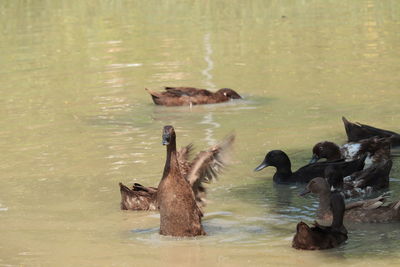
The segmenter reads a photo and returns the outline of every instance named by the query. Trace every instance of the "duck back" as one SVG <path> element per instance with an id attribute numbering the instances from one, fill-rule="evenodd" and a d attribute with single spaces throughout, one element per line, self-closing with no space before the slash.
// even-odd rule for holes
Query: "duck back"
<path id="1" fill-rule="evenodd" d="M 307 183 L 312 179 L 316 177 L 323 177 L 325 173 L 325 169 L 329 167 L 329 166 L 341 169 L 342 173 L 346 176 L 363 169 L 364 165 L 365 155 L 364 157 L 352 161 L 348 161 L 340 160 L 329 162 L 318 162 L 306 165 L 300 168 L 289 177 L 288 181 L 294 182 L 298 182 Z"/>
<path id="2" fill-rule="evenodd" d="M 160 235 L 181 236 L 191 236 L 204 235 L 205 233 L 201 224 L 201 220 L 202 214 L 196 203 L 192 189 L 187 181 L 183 177 L 178 179 L 178 176 L 170 176 L 162 180 L 159 185 L 158 198 L 160 213 Z"/>
<path id="3" fill-rule="evenodd" d="M 310 250 L 319 250 L 328 249 L 332 248 L 337 247 L 342 243 L 348 239 L 347 234 L 332 230 L 332 227 L 322 227 L 317 224 L 313 227 L 309 227 L 308 225 L 301 221 L 297 226 L 297 231 L 293 239 L 292 243 L 292 247 L 297 249 Z"/>

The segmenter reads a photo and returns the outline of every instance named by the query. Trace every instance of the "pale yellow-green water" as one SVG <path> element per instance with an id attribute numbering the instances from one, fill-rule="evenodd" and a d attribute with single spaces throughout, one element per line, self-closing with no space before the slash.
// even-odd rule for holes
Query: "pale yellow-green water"
<path id="1" fill-rule="evenodd" d="M 314 197 L 301 198 L 297 196 L 302 186 L 279 186 L 272 183 L 273 168 L 257 173 L 252 172 L 270 149 L 282 149 L 290 155 L 294 170 L 308 162 L 312 145 L 322 140 L 346 142 L 341 117 L 400 132 L 400 49 L 400 2 L 394 1 L 227 1 L 70 1 L 1 1 L 0 82 L 0 147 L 2 151 L 0 162 L 0 266 L 288 266 L 292 265 L 325 266 L 394 266 L 400 264 L 400 224 L 346 225 L 349 231 L 349 240 L 339 248 L 321 252 L 299 251 L 290 248 L 297 221 L 312 223 L 317 203 Z M 158 185 L 165 159 L 165 148 L 161 144 L 161 128 L 169 123 L 176 127 L 178 146 L 193 142 L 198 150 L 208 147 L 232 131 L 237 135 L 233 164 L 216 183 L 209 185 L 209 202 L 203 222 L 208 235 L 200 238 L 179 240 L 158 235 L 159 220 L 156 212 L 120 212 L 118 182 L 129 184 L 136 182 L 151 186 Z M 189 107 L 156 107 L 143 88 L 159 89 L 165 86 L 193 86 L 215 90 L 224 86 L 237 90 L 245 99 L 224 104 Z M 400 198 L 400 162 L 395 157 L 390 184 L 393 199 Z"/>

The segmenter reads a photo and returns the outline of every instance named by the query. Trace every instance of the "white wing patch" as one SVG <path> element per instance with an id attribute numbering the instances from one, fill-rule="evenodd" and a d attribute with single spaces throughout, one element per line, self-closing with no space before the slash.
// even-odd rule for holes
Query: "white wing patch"
<path id="1" fill-rule="evenodd" d="M 361 146 L 359 143 L 350 143 L 342 146 L 342 154 L 346 161 L 350 161 L 355 159 L 354 158 L 358 151 L 360 150 Z"/>

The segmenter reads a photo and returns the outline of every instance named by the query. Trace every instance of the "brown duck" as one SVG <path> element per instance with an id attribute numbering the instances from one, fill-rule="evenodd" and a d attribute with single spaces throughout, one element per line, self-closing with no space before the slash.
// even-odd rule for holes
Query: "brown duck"
<path id="1" fill-rule="evenodd" d="M 386 199 L 383 195 L 374 199 L 364 200 L 348 203 L 345 208 L 344 219 L 347 221 L 373 223 L 396 221 L 400 221 L 400 201 L 385 204 Z M 301 194 L 313 193 L 319 195 L 319 207 L 317 212 L 317 216 L 320 220 L 325 221 L 332 220 L 332 214 L 329 208 L 330 200 L 332 193 L 327 182 L 324 178 L 318 177 L 311 180 L 307 185 L 305 191 Z"/>
<path id="2" fill-rule="evenodd" d="M 376 136 L 377 137 L 390 137 L 391 145 L 394 146 L 400 146 L 400 134 L 395 132 L 383 129 L 378 128 L 364 124 L 358 123 L 354 123 L 349 121 L 344 117 L 342 117 L 346 133 L 348 138 L 348 142 L 356 142 L 360 140 Z"/>
<path id="3" fill-rule="evenodd" d="M 206 104 L 213 104 L 217 103 L 226 102 L 233 99 L 241 99 L 242 97 L 237 93 L 233 90 L 229 88 L 224 88 L 220 89 L 216 92 L 211 92 L 205 89 L 199 89 L 191 87 L 165 87 L 165 92 L 157 92 L 147 89 L 153 100 L 156 105 L 173 106 L 195 105 Z"/>
<path id="4" fill-rule="evenodd" d="M 206 204 L 206 189 L 203 183 L 208 183 L 218 178 L 218 174 L 227 166 L 229 156 L 234 140 L 234 135 L 230 135 L 221 142 L 205 151 L 200 151 L 192 161 L 190 161 L 190 156 L 193 151 L 193 146 L 190 144 L 180 149 L 176 154 L 180 171 L 185 179 L 189 182 L 195 195 L 198 206 L 202 209 Z M 153 187 L 147 187 L 140 185 L 142 184 L 135 183 L 131 189 L 121 183 L 119 183 L 121 196 L 121 210 L 158 210 L 157 197 L 157 188 Z"/>
<path id="5" fill-rule="evenodd" d="M 172 126 L 165 126 L 163 130 L 162 143 L 167 146 L 167 157 L 162 178 L 158 187 L 157 198 L 160 214 L 160 234 L 164 235 L 184 237 L 189 237 L 201 235 L 205 235 L 201 222 L 202 213 L 196 202 L 194 192 L 187 179 L 185 179 L 179 167 L 176 146 L 176 137 L 174 129 Z"/>
<path id="6" fill-rule="evenodd" d="M 330 196 L 328 203 L 332 212 L 333 216 L 332 224 L 328 227 L 320 225 L 316 221 L 313 227 L 309 227 L 308 225 L 303 222 L 297 223 L 296 233 L 293 239 L 292 243 L 292 247 L 297 249 L 312 250 L 319 250 L 333 248 L 338 246 L 349 238 L 347 236 L 347 231 L 343 224 L 343 217 L 345 209 L 345 205 L 344 200 L 341 194 L 337 192 L 333 192 Z"/>

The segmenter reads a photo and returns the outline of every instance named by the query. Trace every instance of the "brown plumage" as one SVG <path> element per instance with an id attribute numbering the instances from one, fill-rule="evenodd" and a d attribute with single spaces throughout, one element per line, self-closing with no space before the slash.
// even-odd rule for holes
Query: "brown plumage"
<path id="1" fill-rule="evenodd" d="M 329 204 L 333 214 L 332 224 L 328 227 L 320 225 L 316 222 L 313 227 L 309 227 L 308 225 L 303 222 L 298 223 L 295 235 L 292 242 L 292 247 L 297 249 L 312 250 L 319 250 L 333 248 L 338 246 L 342 243 L 347 240 L 347 231 L 343 224 L 343 216 L 345 208 L 344 200 L 340 193 L 336 192 L 330 196 Z"/>
<path id="2" fill-rule="evenodd" d="M 139 184 L 135 183 L 131 189 L 121 183 L 119 183 L 121 195 L 121 210 L 157 210 L 158 208 L 156 198 L 157 200 L 157 188 L 151 187 L 145 187 Z"/>
<path id="3" fill-rule="evenodd" d="M 400 144 L 400 136 L 399 134 L 395 132 L 382 129 L 367 125 L 359 123 L 353 123 L 349 121 L 344 117 L 342 117 L 346 133 L 348 138 L 348 142 L 356 142 L 360 140 L 376 136 L 377 137 L 389 137 L 391 142 L 392 147 L 393 146 L 399 146 Z"/>
<path id="4" fill-rule="evenodd" d="M 241 96 L 233 90 L 229 88 L 224 88 L 220 89 L 216 92 L 211 92 L 205 89 L 200 89 L 189 87 L 165 87 L 165 92 L 157 92 L 150 90 L 146 88 L 153 100 L 156 105 L 173 106 L 195 105 L 206 104 L 213 104 L 217 103 L 226 102 L 232 99 L 241 99 Z"/>
<path id="5" fill-rule="evenodd" d="M 374 199 L 364 200 L 348 203 L 344 215 L 344 219 L 347 221 L 371 223 L 398 221 L 400 220 L 400 201 L 385 204 L 386 199 L 383 195 Z M 327 182 L 324 178 L 318 177 L 311 180 L 306 187 L 304 194 L 311 192 L 319 196 L 319 207 L 317 212 L 317 216 L 320 220 L 327 221 L 332 220 L 332 214 L 329 208 L 329 200 L 332 194 Z"/>
<path id="6" fill-rule="evenodd" d="M 158 187 L 157 198 L 160 214 L 160 234 L 164 235 L 184 237 L 186 236 L 190 237 L 192 236 L 205 235 L 201 222 L 202 213 L 195 201 L 195 196 L 191 186 L 183 176 L 179 167 L 176 148 L 176 137 L 174 129 L 172 126 L 165 126 L 163 132 L 163 144 L 167 146 L 167 157 L 162 178 Z"/>
<path id="7" fill-rule="evenodd" d="M 234 135 L 230 135 L 218 144 L 213 146 L 207 150 L 199 152 L 191 162 L 190 157 L 193 151 L 193 145 L 190 144 L 180 149 L 177 153 L 177 159 L 182 176 L 189 182 L 195 195 L 196 201 L 200 209 L 204 208 L 206 204 L 206 189 L 203 183 L 208 183 L 218 178 L 218 176 L 228 164 L 229 155 L 235 138 Z M 120 183 L 121 201 L 121 209 L 126 210 L 157 210 L 158 208 L 156 193 L 157 195 L 157 188 L 153 187 L 147 187 L 137 184 L 130 188 Z"/>
<path id="8" fill-rule="evenodd" d="M 364 169 L 370 166 L 375 163 L 390 159 L 391 145 L 390 138 L 382 138 L 372 137 L 370 138 L 364 139 L 357 142 L 353 142 L 345 144 L 341 147 L 333 142 L 326 141 L 320 142 L 315 145 L 312 150 L 313 154 L 310 163 L 313 163 L 319 160 L 324 158 L 328 161 L 333 161 L 341 159 L 348 161 L 354 160 L 359 158 L 368 153 Z"/>

